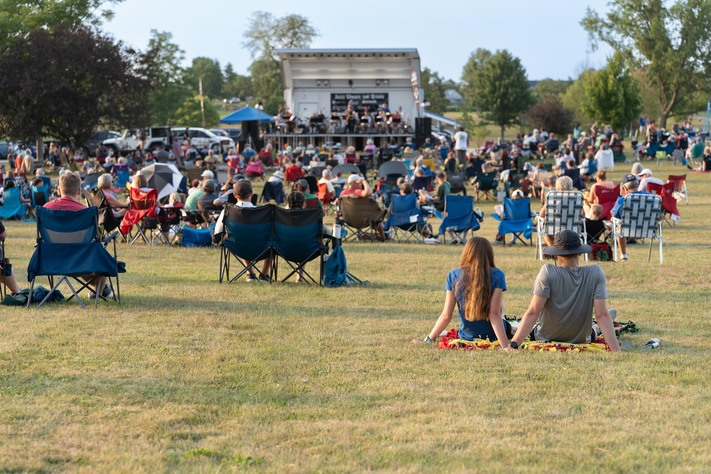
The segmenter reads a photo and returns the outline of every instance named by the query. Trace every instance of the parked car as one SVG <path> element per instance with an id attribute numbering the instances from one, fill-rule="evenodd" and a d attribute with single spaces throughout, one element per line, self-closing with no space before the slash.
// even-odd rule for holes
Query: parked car
<path id="1" fill-rule="evenodd" d="M 87 156 L 96 156 L 96 150 L 99 146 L 107 140 L 114 139 L 121 137 L 121 133 L 114 131 L 94 131 L 89 139 L 87 140 L 80 146 L 84 151 Z"/>
<path id="2" fill-rule="evenodd" d="M 225 153 L 230 149 L 235 147 L 235 143 L 231 138 L 223 136 L 219 136 L 207 129 L 195 127 L 187 127 L 191 145 L 197 149 L 210 149 L 217 153 Z M 173 128 L 173 137 L 182 137 L 186 130 L 185 126 L 178 128 Z"/>
<path id="3" fill-rule="evenodd" d="M 138 147 L 139 142 L 138 129 L 127 129 L 119 137 L 106 139 L 102 142 L 116 155 L 119 151 L 130 152 L 135 151 Z M 166 126 L 160 126 L 143 129 L 145 137 L 143 145 L 143 149 L 152 151 L 167 145 L 169 140 L 170 128 Z"/>
<path id="4" fill-rule="evenodd" d="M 14 153 L 15 147 L 13 143 L 5 141 L 0 141 L 0 160 L 4 160 L 7 159 L 10 154 Z"/>

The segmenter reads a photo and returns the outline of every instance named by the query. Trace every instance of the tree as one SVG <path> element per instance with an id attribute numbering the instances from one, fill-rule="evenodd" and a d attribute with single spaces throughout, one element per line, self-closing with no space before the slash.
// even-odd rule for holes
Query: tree
<path id="1" fill-rule="evenodd" d="M 508 51 L 504 50 L 491 55 L 483 53 L 472 55 L 464 70 L 464 77 L 470 102 L 474 109 L 481 113 L 484 119 L 499 126 L 503 137 L 506 126 L 516 123 L 519 119 L 521 113 L 525 112 L 533 103 L 533 99 L 525 71 L 518 58 L 513 57 Z"/>
<path id="2" fill-rule="evenodd" d="M 200 78 L 202 78 L 203 94 L 215 98 L 219 98 L 222 92 L 223 84 L 224 80 L 221 67 L 217 60 L 204 57 L 197 57 L 192 60 L 192 65 L 186 69 L 183 75 L 184 84 L 197 93 L 199 89 Z"/>
<path id="3" fill-rule="evenodd" d="M 249 50 L 253 58 L 274 58 L 274 50 L 281 48 L 308 48 L 314 37 L 318 36 L 317 30 L 310 24 L 308 19 L 300 15 L 290 14 L 278 19 L 268 12 L 256 11 L 252 13 L 249 22 L 249 26 L 243 35 L 245 39 L 243 46 Z"/>
<path id="4" fill-rule="evenodd" d="M 176 112 L 176 123 L 186 125 L 202 124 L 202 114 L 199 95 L 187 98 L 178 108 Z M 212 102 L 206 98 L 204 99 L 205 123 L 205 127 L 213 127 L 219 125 L 220 116 Z"/>
<path id="5" fill-rule="evenodd" d="M 711 37 L 708 33 L 711 29 L 711 0 L 678 0 L 672 3 L 661 0 L 613 0 L 609 2 L 610 10 L 604 18 L 589 8 L 581 23 L 595 42 L 601 41 L 608 44 L 616 51 L 622 54 L 632 67 L 644 70 L 645 76 L 654 89 L 661 112 L 659 118 L 660 126 L 665 127 L 667 118 L 681 101 L 698 89 L 708 89 L 711 76 Z"/>
<path id="6" fill-rule="evenodd" d="M 269 58 L 254 61 L 250 66 L 250 71 L 256 100 L 263 102 L 265 112 L 274 115 L 278 112 L 278 106 L 284 102 L 284 87 L 280 64 L 276 60 Z"/>
<path id="7" fill-rule="evenodd" d="M 254 95 L 254 87 L 252 77 L 245 75 L 235 74 L 232 79 L 226 81 L 223 87 L 223 92 L 226 97 L 237 97 L 241 99 L 245 99 Z"/>
<path id="8" fill-rule="evenodd" d="M 533 89 L 533 93 L 539 100 L 544 98 L 549 95 L 560 97 L 565 93 L 572 83 L 570 80 L 555 80 L 547 78 L 537 82 Z"/>
<path id="9" fill-rule="evenodd" d="M 463 70 L 461 92 L 464 98 L 466 108 L 474 108 L 476 99 L 478 94 L 477 89 L 477 83 L 476 79 L 481 73 L 487 62 L 491 57 L 491 52 L 485 49 L 480 48 L 471 54 Z"/>
<path id="10" fill-rule="evenodd" d="M 620 132 L 631 122 L 638 117 L 641 110 L 641 101 L 638 87 L 625 64 L 621 54 L 617 53 L 609 59 L 607 65 L 602 69 L 585 76 L 583 82 L 585 96 L 582 106 L 586 113 L 598 121 L 611 124 L 614 130 Z"/>
<path id="11" fill-rule="evenodd" d="M 78 27 L 73 29 L 59 28 L 54 31 L 39 29 L 29 33 L 23 41 L 12 44 L 0 58 L 0 71 L 18 71 L 18 73 L 0 75 L 0 134 L 19 140 L 28 140 L 45 135 L 75 143 L 87 136 L 101 123 L 114 125 L 141 126 L 147 122 L 146 93 L 150 86 L 147 74 L 148 65 L 142 56 L 85 27 Z"/>
<path id="12" fill-rule="evenodd" d="M 428 68 L 424 68 L 421 72 L 421 76 L 424 92 L 424 99 L 429 102 L 428 109 L 436 113 L 444 113 L 447 109 L 448 102 L 447 104 L 446 92 L 447 88 L 444 81 L 437 72 L 430 71 Z"/>
<path id="13" fill-rule="evenodd" d="M 592 70 L 582 71 L 580 75 L 567 89 L 561 98 L 561 101 L 564 107 L 573 113 L 573 125 L 582 124 L 586 127 L 590 125 L 594 120 L 583 110 L 582 104 L 585 99 L 585 90 L 583 86 L 584 78 L 589 74 L 593 74 Z"/>
<path id="14" fill-rule="evenodd" d="M 4 52 L 6 48 L 18 41 L 24 41 L 31 32 L 40 29 L 52 31 L 60 27 L 71 29 L 85 25 L 96 27 L 100 25 L 102 21 L 112 17 L 113 13 L 108 7 L 122 2 L 124 0 L 26 0 L 21 2 L 9 0 L 0 0 L 0 29 L 3 33 L 0 37 L 0 55 Z"/>
<path id="15" fill-rule="evenodd" d="M 529 109 L 525 116 L 525 121 L 534 128 L 540 128 L 561 135 L 571 132 L 574 116 L 573 112 L 565 107 L 557 95 L 552 94 L 548 94 Z"/>
<path id="16" fill-rule="evenodd" d="M 152 80 L 151 89 L 148 95 L 148 100 L 151 124 L 166 124 L 175 119 L 177 109 L 185 100 L 191 96 L 190 90 L 182 83 L 183 69 L 181 65 L 184 58 L 184 52 L 175 44 L 171 43 L 172 37 L 171 33 L 152 30 L 146 55 L 151 64 Z"/>

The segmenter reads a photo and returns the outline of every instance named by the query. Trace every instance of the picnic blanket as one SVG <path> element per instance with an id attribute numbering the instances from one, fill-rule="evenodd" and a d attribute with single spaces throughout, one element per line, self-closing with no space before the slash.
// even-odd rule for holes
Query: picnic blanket
<path id="1" fill-rule="evenodd" d="M 602 337 L 598 337 L 595 342 L 579 344 L 551 341 L 538 341 L 527 339 L 519 346 L 519 350 L 538 351 L 563 352 L 606 352 L 610 350 Z M 498 340 L 493 342 L 488 340 L 476 339 L 469 341 L 458 338 L 457 329 L 452 328 L 445 335 L 440 338 L 438 348 L 449 350 L 453 349 L 466 350 L 494 350 L 498 349 L 500 345 Z M 621 333 L 631 332 L 637 332 L 638 329 L 635 323 L 629 321 L 625 323 L 614 322 L 615 332 L 618 337 Z"/>

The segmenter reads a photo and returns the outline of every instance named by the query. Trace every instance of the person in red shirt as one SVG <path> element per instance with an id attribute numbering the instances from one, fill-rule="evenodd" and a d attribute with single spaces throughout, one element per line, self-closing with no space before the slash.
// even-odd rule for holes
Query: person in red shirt
<path id="1" fill-rule="evenodd" d="M 355 174 L 353 174 L 348 177 L 347 183 L 340 195 L 341 197 L 351 195 L 357 197 L 370 197 L 372 194 L 372 189 L 369 184 L 367 180 L 363 177 Z"/>
<path id="2" fill-rule="evenodd" d="M 286 182 L 294 182 L 299 179 L 303 177 L 304 175 L 303 171 L 299 165 L 295 163 L 287 163 L 288 165 L 285 170 Z"/>

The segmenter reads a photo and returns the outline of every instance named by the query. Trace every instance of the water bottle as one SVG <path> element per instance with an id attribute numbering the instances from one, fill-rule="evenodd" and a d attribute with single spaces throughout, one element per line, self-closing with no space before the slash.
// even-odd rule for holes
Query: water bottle
<path id="1" fill-rule="evenodd" d="M 660 339 L 656 338 L 653 338 L 646 342 L 641 348 L 641 349 L 645 350 L 649 350 L 658 348 L 659 347 L 661 343 Z"/>
<path id="2" fill-rule="evenodd" d="M 339 239 L 341 238 L 341 234 L 342 232 L 341 227 L 339 224 L 335 223 L 333 227 L 333 237 L 337 239 Z"/>

